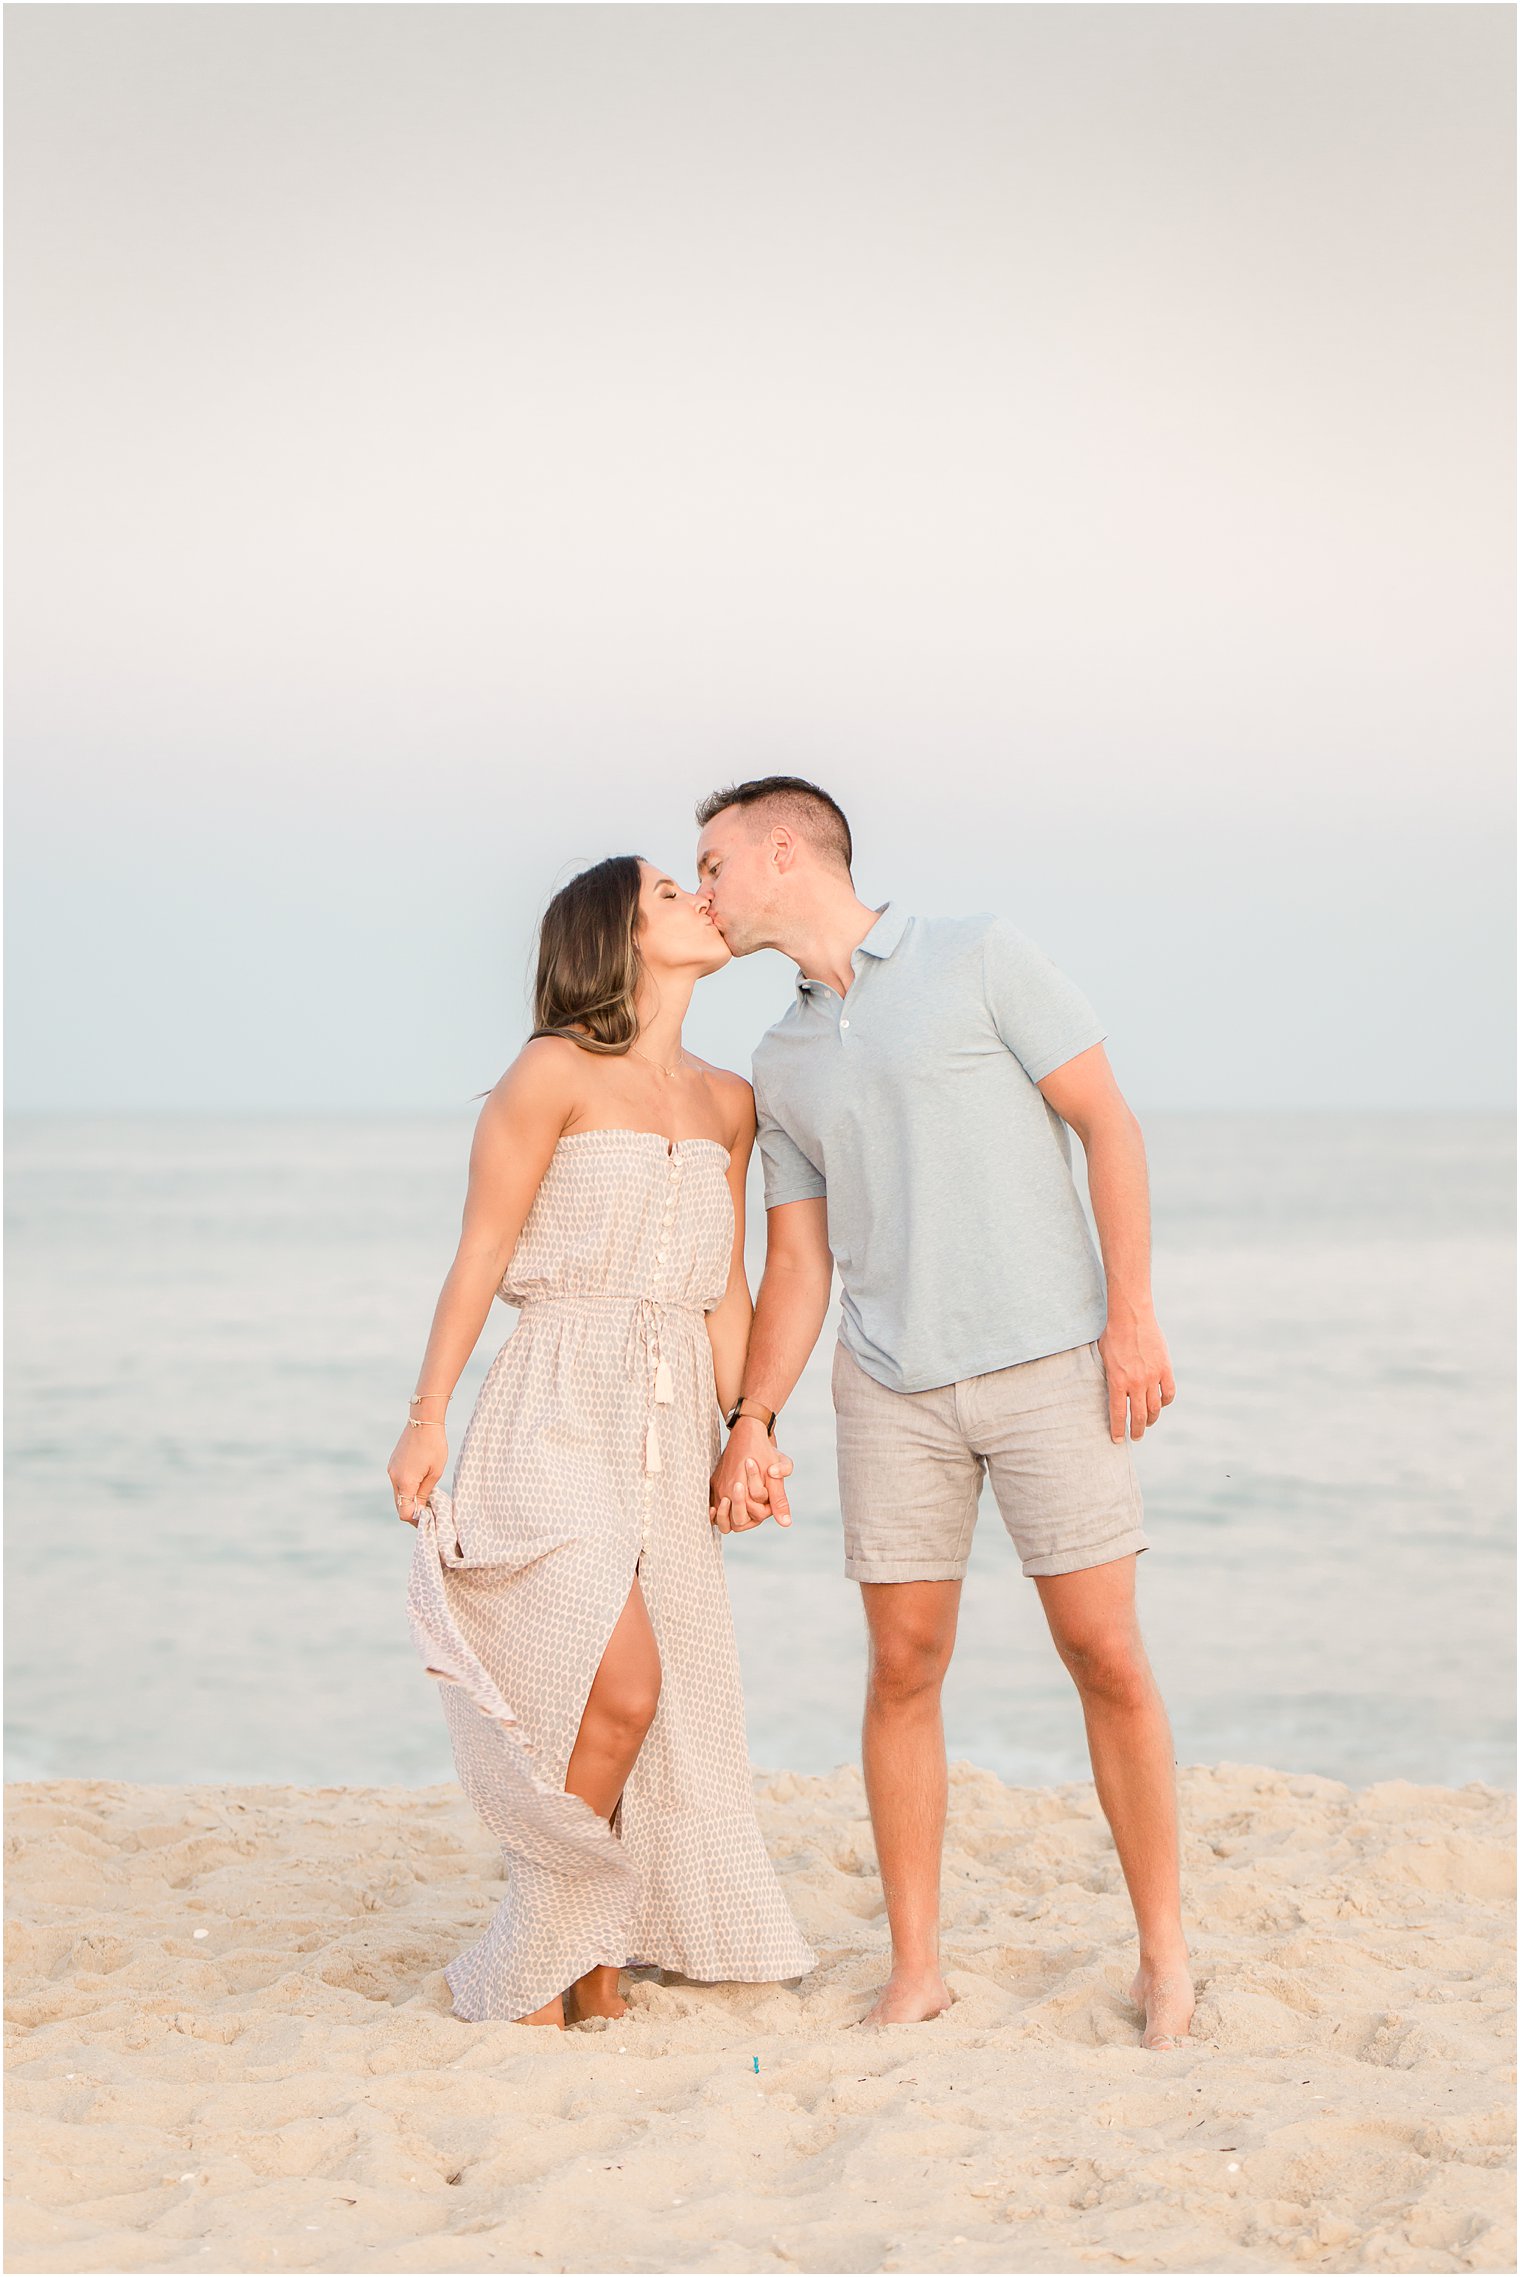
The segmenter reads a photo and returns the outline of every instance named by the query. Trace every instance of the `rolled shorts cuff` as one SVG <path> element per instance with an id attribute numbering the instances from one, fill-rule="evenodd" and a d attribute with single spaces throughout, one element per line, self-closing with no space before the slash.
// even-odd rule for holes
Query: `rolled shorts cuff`
<path id="1" fill-rule="evenodd" d="M 965 1576 L 969 1561 L 969 1549 L 967 1555 L 959 1560 L 939 1561 L 909 1557 L 897 1559 L 845 1556 L 845 1576 L 857 1582 L 874 1583 L 899 1583 L 921 1581 L 960 1580 Z"/>
<path id="2" fill-rule="evenodd" d="M 1131 1528 L 1102 1542 L 1067 1551 L 1050 1553 L 1022 1561 L 1021 1571 L 1028 1577 L 1046 1577 L 1084 1570 L 1114 1561 L 1129 1554 L 1142 1552 L 1153 1546 L 1142 1528 Z"/>

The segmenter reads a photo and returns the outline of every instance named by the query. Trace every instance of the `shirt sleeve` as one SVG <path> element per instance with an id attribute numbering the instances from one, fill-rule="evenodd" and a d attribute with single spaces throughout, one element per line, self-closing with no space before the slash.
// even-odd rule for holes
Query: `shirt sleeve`
<path id="1" fill-rule="evenodd" d="M 767 1100 L 759 1068 L 752 1069 L 757 1113 L 757 1141 L 763 1169 L 764 1204 L 767 1209 L 802 1199 L 820 1198 L 826 1195 L 826 1182 L 822 1173 L 780 1123 Z"/>
<path id="2" fill-rule="evenodd" d="M 1085 994 L 1026 936 L 1006 921 L 994 918 L 984 937 L 984 982 L 988 1006 L 998 1034 L 1034 1083 L 1105 1037 L 1106 1031 Z"/>

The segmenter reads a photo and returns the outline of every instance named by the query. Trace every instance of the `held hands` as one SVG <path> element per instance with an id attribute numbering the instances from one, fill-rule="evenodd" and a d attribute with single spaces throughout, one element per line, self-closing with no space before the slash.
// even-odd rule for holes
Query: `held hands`
<path id="1" fill-rule="evenodd" d="M 1176 1387 L 1166 1343 L 1153 1313 L 1109 1319 L 1098 1346 L 1107 1378 L 1111 1439 L 1120 1442 L 1125 1438 L 1127 1408 L 1130 1439 L 1137 1442 L 1175 1397 Z"/>
<path id="2" fill-rule="evenodd" d="M 777 1448 L 758 1418 L 741 1416 L 731 1431 L 710 1483 L 710 1520 L 723 1533 L 750 1530 L 771 1516 L 784 1528 L 792 1522 L 784 1482 L 793 1470 L 792 1460 Z"/>
<path id="3" fill-rule="evenodd" d="M 409 1424 L 404 1427 L 388 1466 L 397 1516 L 403 1523 L 416 1525 L 419 1510 L 426 1506 L 434 1487 L 442 1476 L 448 1460 L 448 1446 L 442 1422 L 428 1422 L 417 1428 Z"/>

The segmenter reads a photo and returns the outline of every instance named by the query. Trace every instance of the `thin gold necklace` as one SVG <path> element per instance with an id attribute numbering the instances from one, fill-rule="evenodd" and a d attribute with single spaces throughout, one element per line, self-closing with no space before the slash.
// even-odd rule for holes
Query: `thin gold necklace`
<path id="1" fill-rule="evenodd" d="M 636 1055 L 646 1060 L 646 1063 L 656 1067 L 660 1072 L 668 1077 L 672 1077 L 681 1070 L 679 1063 L 675 1068 L 668 1067 L 652 1058 L 649 1054 L 642 1052 L 636 1044 L 630 1043 L 628 1049 Z"/>

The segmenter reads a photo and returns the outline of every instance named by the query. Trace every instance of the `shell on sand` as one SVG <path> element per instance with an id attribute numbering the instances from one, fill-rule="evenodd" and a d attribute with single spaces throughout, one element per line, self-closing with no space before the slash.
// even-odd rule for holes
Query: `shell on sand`
<path id="1" fill-rule="evenodd" d="M 9 1788 L 11 2271 L 480 2271 L 1513 2269 L 1512 1797 L 1493 1788 L 1366 1787 L 1236 1765 L 1184 1768 L 1185 1896 L 1200 1997 L 1192 2043 L 1172 2053 L 1143 2052 L 1127 1994 L 1134 1935 L 1115 1857 L 1090 1785 L 1022 1790 L 956 1765 L 947 1849 L 945 1957 L 957 2005 L 931 2025 L 853 2032 L 881 1975 L 886 1932 L 859 1772 L 758 1780 L 766 1841 L 820 1966 L 797 1985 L 708 1987 L 635 1978 L 627 2022 L 563 2034 L 453 2019 L 441 1964 L 481 1927 L 500 1894 L 498 1857 L 457 1788 L 174 1787 L 64 1780 Z"/>

